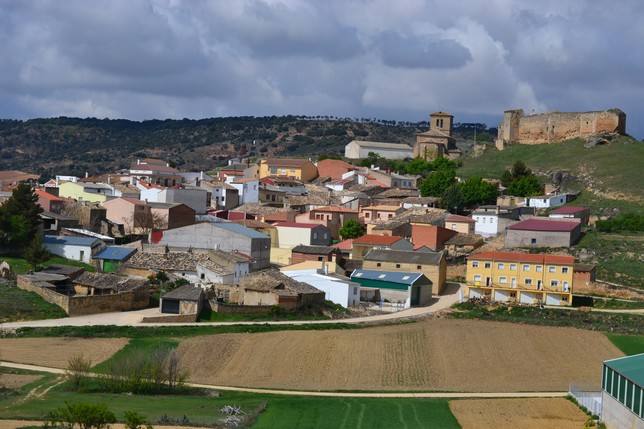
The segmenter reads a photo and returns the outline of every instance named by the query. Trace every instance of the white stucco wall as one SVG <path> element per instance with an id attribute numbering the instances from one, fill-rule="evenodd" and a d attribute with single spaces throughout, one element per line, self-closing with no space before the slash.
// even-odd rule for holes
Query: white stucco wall
<path id="1" fill-rule="evenodd" d="M 297 271 L 283 271 L 284 274 L 297 281 L 309 284 L 325 293 L 325 299 L 346 308 L 350 306 L 354 306 L 358 304 L 360 300 L 360 285 L 356 283 L 345 281 L 332 277 L 317 273 L 317 270 L 301 270 Z"/>
<path id="2" fill-rule="evenodd" d="M 67 259 L 78 261 L 90 264 L 92 257 L 92 248 L 88 246 L 76 246 L 60 244 L 45 244 L 44 246 L 47 251 L 55 255 L 63 257 Z M 81 251 L 83 254 L 81 257 Z"/>

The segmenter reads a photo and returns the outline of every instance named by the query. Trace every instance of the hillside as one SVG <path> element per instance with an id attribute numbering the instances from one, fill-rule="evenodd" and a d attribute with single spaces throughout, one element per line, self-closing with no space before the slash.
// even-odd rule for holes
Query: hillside
<path id="1" fill-rule="evenodd" d="M 581 195 L 590 203 L 601 204 L 601 200 L 620 200 L 625 205 L 641 208 L 644 203 L 644 173 L 642 169 L 644 162 L 644 144 L 629 137 L 620 137 L 607 144 L 585 149 L 583 140 L 577 139 L 555 144 L 543 145 L 512 145 L 502 151 L 496 150 L 492 145 L 488 145 L 480 156 L 465 157 L 458 173 L 466 177 L 477 175 L 485 177 L 500 178 L 503 171 L 511 166 L 516 160 L 522 160 L 535 172 L 555 182 L 560 182 L 564 189 L 575 190 L 587 190 Z"/>
<path id="2" fill-rule="evenodd" d="M 95 174 L 127 167 L 131 161 L 141 157 L 155 157 L 170 160 L 185 169 L 211 169 L 231 156 L 294 156 L 328 154 L 343 154 L 344 146 L 353 139 L 414 143 L 415 133 L 427 129 L 427 122 L 418 123 L 329 117 L 274 116 L 270 117 L 236 117 L 195 120 L 153 120 L 140 122 L 124 120 L 63 118 L 25 120 L 0 120 L 0 169 L 25 169 L 46 175 L 59 174 Z M 466 149 L 468 144 L 464 141 L 477 126 L 478 140 L 490 140 L 495 130 L 487 130 L 483 124 L 457 124 L 454 132 Z"/>

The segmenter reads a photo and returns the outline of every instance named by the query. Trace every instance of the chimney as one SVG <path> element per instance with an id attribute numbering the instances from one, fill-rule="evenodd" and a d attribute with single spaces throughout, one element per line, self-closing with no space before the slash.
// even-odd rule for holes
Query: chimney
<path id="1" fill-rule="evenodd" d="M 500 212 L 500 206 L 497 205 L 496 208 L 495 213 L 498 215 Z"/>
<path id="2" fill-rule="evenodd" d="M 135 164 L 140 165 L 141 161 L 140 163 L 140 159 L 137 159 L 137 163 Z"/>
<path id="3" fill-rule="evenodd" d="M 107 183 L 110 184 L 111 184 L 111 175 L 108 175 L 107 179 Z"/>
<path id="4" fill-rule="evenodd" d="M 85 174 L 85 178 L 88 178 L 89 176 L 88 171 L 86 171 Z"/>

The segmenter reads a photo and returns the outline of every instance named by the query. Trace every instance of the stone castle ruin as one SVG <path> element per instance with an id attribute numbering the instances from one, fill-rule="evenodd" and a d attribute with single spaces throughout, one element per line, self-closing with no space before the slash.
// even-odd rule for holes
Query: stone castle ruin
<path id="1" fill-rule="evenodd" d="M 539 114 L 525 115 L 522 109 L 504 111 L 503 122 L 499 125 L 496 143 L 497 149 L 502 150 L 507 144 L 547 144 L 575 138 L 585 138 L 608 133 L 625 134 L 626 114 L 619 109 L 615 108 L 603 111 L 579 112 L 550 112 Z"/>

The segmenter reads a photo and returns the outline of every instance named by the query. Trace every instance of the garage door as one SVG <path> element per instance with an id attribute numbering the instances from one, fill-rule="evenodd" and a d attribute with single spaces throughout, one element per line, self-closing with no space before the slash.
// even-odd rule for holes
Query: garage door
<path id="1" fill-rule="evenodd" d="M 162 313 L 179 314 L 179 310 L 180 306 L 179 304 L 179 300 L 175 299 L 162 299 L 162 303 L 161 310 Z"/>
<path id="2" fill-rule="evenodd" d="M 470 299 L 481 298 L 483 297 L 483 293 L 481 289 L 474 288 L 470 288 L 469 291 L 469 297 Z"/>
<path id="3" fill-rule="evenodd" d="M 496 292 L 495 290 L 495 296 L 494 300 L 500 302 L 505 302 L 509 301 L 509 292 L 507 291 L 501 291 L 497 290 Z"/>
<path id="4" fill-rule="evenodd" d="M 536 294 L 532 293 L 525 292 L 521 292 L 520 298 L 520 302 L 523 304 L 536 304 Z"/>
<path id="5" fill-rule="evenodd" d="M 547 294 L 546 299 L 546 304 L 549 305 L 561 305 L 561 295 L 557 294 Z"/>

